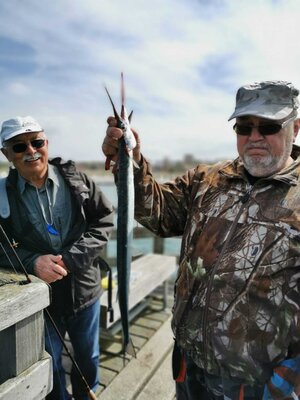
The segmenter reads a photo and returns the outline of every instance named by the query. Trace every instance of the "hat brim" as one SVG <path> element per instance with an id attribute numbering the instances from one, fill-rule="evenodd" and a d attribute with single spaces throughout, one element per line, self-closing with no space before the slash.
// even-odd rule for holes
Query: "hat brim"
<path id="1" fill-rule="evenodd" d="M 4 142 L 5 142 L 19 135 L 27 133 L 36 133 L 41 132 L 43 131 L 42 127 L 41 129 L 37 129 L 36 125 L 35 127 L 31 129 L 30 127 L 23 128 L 16 131 L 12 132 L 6 136 L 4 135 L 5 136 L 1 138 L 1 143 L 3 147 Z"/>
<path id="2" fill-rule="evenodd" d="M 280 120 L 284 119 L 290 115 L 294 110 L 292 107 L 288 106 L 284 107 L 280 106 L 280 107 L 274 104 L 270 104 L 267 108 L 266 105 L 258 107 L 255 107 L 248 105 L 244 107 L 241 107 L 235 110 L 228 120 L 229 121 L 235 118 L 239 117 L 248 116 L 252 116 L 264 118 L 272 120 Z"/>

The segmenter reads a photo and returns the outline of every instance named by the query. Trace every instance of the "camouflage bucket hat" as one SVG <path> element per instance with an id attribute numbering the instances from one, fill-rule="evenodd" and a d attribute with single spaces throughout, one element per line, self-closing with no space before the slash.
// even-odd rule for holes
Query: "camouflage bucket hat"
<path id="1" fill-rule="evenodd" d="M 280 120 L 285 118 L 288 116 L 299 107 L 299 101 L 297 98 L 299 91 L 290 82 L 280 81 L 266 81 L 243 86 L 238 89 L 236 97 L 236 105 L 234 113 L 230 117 L 228 121 L 234 118 L 248 115 L 260 117 L 273 120 Z"/>

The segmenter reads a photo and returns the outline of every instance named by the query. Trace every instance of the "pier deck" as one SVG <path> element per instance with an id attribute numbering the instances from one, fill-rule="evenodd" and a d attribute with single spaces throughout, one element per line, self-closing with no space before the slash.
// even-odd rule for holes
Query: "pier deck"
<path id="1" fill-rule="evenodd" d="M 96 393 L 98 400 L 171 400 L 175 399 L 175 386 L 172 376 L 171 359 L 173 344 L 173 337 L 171 329 L 171 309 L 173 301 L 173 282 L 170 281 L 168 297 L 167 308 L 165 308 L 164 295 L 164 286 L 162 285 L 146 298 L 148 304 L 139 315 L 132 320 L 130 326 L 130 332 L 137 354 L 137 358 L 133 358 L 129 356 L 124 357 L 121 353 L 122 348 L 121 337 L 120 333 L 116 334 L 111 338 L 107 339 L 106 335 L 100 339 L 101 353 L 99 362 L 100 380 L 100 385 Z M 66 370 L 68 368 L 69 361 L 65 359 Z"/>

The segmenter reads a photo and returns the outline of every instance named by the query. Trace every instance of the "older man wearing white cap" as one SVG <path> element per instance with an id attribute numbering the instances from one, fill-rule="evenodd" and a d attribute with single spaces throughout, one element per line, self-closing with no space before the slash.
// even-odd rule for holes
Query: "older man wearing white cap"
<path id="1" fill-rule="evenodd" d="M 95 390 L 99 382 L 98 370 L 99 362 L 99 323 L 101 284 L 99 265 L 105 261 L 100 258 L 102 248 L 106 244 L 113 225 L 113 209 L 111 204 L 92 180 L 84 174 L 77 172 L 73 161 L 64 162 L 61 158 L 48 159 L 48 140 L 41 125 L 30 116 L 13 118 L 3 122 L 0 134 L 2 152 L 13 165 L 2 189 L 6 192 L 1 194 L 1 203 L 7 197 L 8 207 L 0 207 L 0 222 L 10 239 L 18 243 L 17 252 L 28 273 L 35 275 L 51 285 L 52 293 L 52 301 L 49 307 L 49 311 L 58 329 L 63 337 L 68 333 L 73 346 L 75 359 L 91 389 Z M 45 345 L 53 360 L 53 390 L 46 398 L 50 400 L 68 400 L 72 398 L 79 400 L 87 400 L 89 397 L 76 372 L 72 370 L 71 377 L 73 397 L 66 390 L 65 375 L 61 360 L 62 344 L 54 328 L 46 316 Z M 9 247 L 4 251 L 0 251 L 0 267 L 11 268 L 10 260 L 6 257 L 9 252 Z"/>
<path id="2" fill-rule="evenodd" d="M 139 222 L 160 236 L 182 236 L 182 243 L 178 276 L 176 280 L 172 327 L 176 339 L 173 356 L 173 374 L 176 381 L 177 400 L 196 400 L 205 399 L 226 400 L 285 399 L 298 398 L 300 377 L 300 148 L 294 144 L 300 125 L 297 113 L 299 91 L 288 81 L 267 81 L 243 86 L 237 92 L 235 110 L 230 119 L 235 118 L 234 130 L 237 140 L 238 157 L 234 160 L 210 165 L 199 165 L 172 181 L 162 184 L 155 181 L 149 163 L 141 153 L 139 145 L 134 152 L 134 157 L 139 166 L 135 171 L 136 202 L 135 215 Z M 116 127 L 116 119 L 110 117 L 106 136 L 103 143 L 104 154 L 114 161 L 118 158 L 117 139 L 122 136 L 122 131 Z"/>
<path id="3" fill-rule="evenodd" d="M 47 176 L 48 166 L 48 143 L 42 127 L 32 117 L 28 116 L 26 117 L 17 117 L 3 122 L 0 135 L 2 151 L 6 157 L 20 172 L 21 176 L 22 176 L 29 181 L 33 181 L 37 187 L 41 187 L 44 183 Z M 32 149 L 31 153 L 27 150 Z"/>

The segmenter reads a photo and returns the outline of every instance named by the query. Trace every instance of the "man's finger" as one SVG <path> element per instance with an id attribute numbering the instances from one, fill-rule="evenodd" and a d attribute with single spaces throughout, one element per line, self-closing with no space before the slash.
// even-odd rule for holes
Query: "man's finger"
<path id="1" fill-rule="evenodd" d="M 119 128 L 114 127 L 110 127 L 108 128 L 107 129 L 107 133 L 106 131 L 107 137 L 108 137 L 112 139 L 117 140 L 121 138 L 124 134 L 122 130 Z"/>
<path id="2" fill-rule="evenodd" d="M 110 125 L 108 126 L 115 127 L 117 126 L 117 122 L 116 118 L 115 118 L 111 116 L 107 118 L 107 123 Z"/>
<path id="3" fill-rule="evenodd" d="M 57 264 L 56 263 L 53 269 L 53 270 L 56 274 L 60 275 L 61 278 L 60 279 L 65 276 L 67 276 L 68 273 L 67 273 L 66 269 L 65 269 Z"/>

